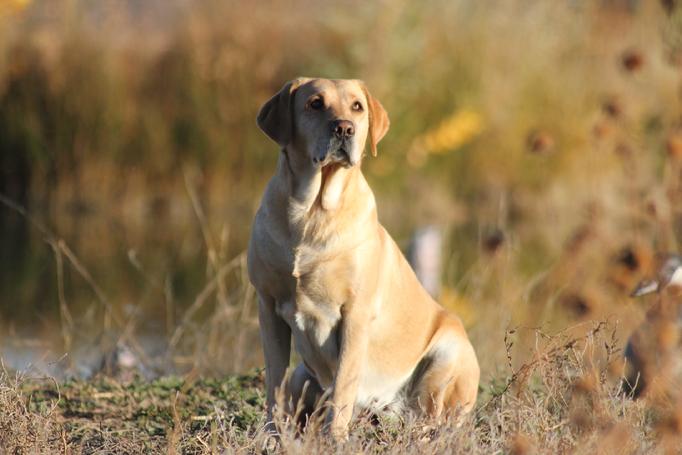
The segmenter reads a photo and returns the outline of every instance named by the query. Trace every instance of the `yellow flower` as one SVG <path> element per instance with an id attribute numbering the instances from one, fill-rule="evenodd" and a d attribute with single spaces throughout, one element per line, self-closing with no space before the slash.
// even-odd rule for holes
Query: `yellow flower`
<path id="1" fill-rule="evenodd" d="M 457 149 L 470 142 L 481 133 L 484 127 L 483 123 L 483 118 L 477 113 L 471 110 L 464 109 L 454 113 L 445 119 L 433 129 L 416 138 L 412 145 L 408 154 L 408 162 L 414 166 L 419 166 L 423 164 L 428 154 L 441 154 Z"/>
<path id="2" fill-rule="evenodd" d="M 3 14 L 19 12 L 27 7 L 31 0 L 0 0 L 0 14 Z"/>

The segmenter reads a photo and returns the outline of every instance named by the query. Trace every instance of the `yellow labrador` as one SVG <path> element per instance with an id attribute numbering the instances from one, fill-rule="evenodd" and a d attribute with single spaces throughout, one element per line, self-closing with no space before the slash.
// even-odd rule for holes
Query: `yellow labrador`
<path id="1" fill-rule="evenodd" d="M 377 144 L 390 127 L 386 112 L 361 81 L 299 78 L 288 83 L 262 107 L 257 119 L 259 127 L 281 147 L 276 173 L 269 183 L 254 221 L 248 255 L 249 274 L 259 296 L 259 317 L 266 367 L 268 418 L 270 422 L 278 388 L 282 383 L 290 360 L 291 338 L 302 361 L 294 370 L 285 388 L 290 401 L 302 403 L 309 414 L 323 391 L 329 394 L 326 420 L 333 435 L 344 438 L 355 406 L 372 410 L 412 409 L 436 418 L 457 409 L 467 413 L 475 404 L 480 374 L 476 355 L 460 320 L 435 302 L 420 284 L 400 250 L 378 220 L 375 199 L 360 169 L 366 141 L 375 156 Z"/>

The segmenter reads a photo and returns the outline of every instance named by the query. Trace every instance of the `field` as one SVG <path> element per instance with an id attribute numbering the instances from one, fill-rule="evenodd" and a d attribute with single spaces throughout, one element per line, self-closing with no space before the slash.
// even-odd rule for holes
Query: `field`
<path id="1" fill-rule="evenodd" d="M 431 428 L 410 416 L 357 419 L 348 444 L 337 446 L 314 428 L 299 438 L 281 415 L 283 451 L 533 453 L 677 453 L 682 439 L 682 406 L 675 389 L 634 401 L 622 391 L 623 347 L 656 299 L 628 297 L 635 284 L 653 273 L 656 253 L 678 251 L 682 232 L 682 8 L 674 1 L 459 1 L 327 2 L 148 1 L 0 0 L 0 450 L 8 453 L 207 452 L 254 452 L 264 445 L 262 366 L 254 292 L 247 279 L 244 251 L 259 197 L 276 164 L 277 148 L 254 125 L 259 106 L 288 80 L 300 75 L 362 79 L 390 113 L 391 130 L 362 168 L 377 197 L 380 220 L 405 252 L 416 229 L 434 226 L 444 239 L 439 301 L 463 319 L 483 369 L 477 411 L 461 426 Z M 679 331 L 659 338 L 663 347 L 679 343 Z"/>
<path id="2" fill-rule="evenodd" d="M 517 369 L 509 368 L 506 375 L 489 379 L 483 384 L 480 403 L 471 417 L 458 428 L 453 424 L 433 427 L 411 416 L 360 416 L 352 423 L 350 441 L 338 443 L 322 435 L 318 422 L 314 422 L 302 436 L 283 414 L 276 417 L 282 436 L 278 448 L 286 453 L 453 453 L 678 453 L 682 437 L 682 415 L 670 400 L 632 400 L 613 379 L 623 372 L 613 328 L 602 323 L 590 325 L 584 337 L 576 338 L 563 333 L 550 335 L 536 331 L 538 346 L 531 359 Z M 200 378 L 195 374 L 163 377 L 149 382 L 139 378 L 122 382 L 104 375 L 88 381 L 74 380 L 59 382 L 52 378 L 10 377 L 6 371 L 0 379 L 0 445 L 9 453 L 59 452 L 64 453 L 139 453 L 156 452 L 179 453 L 253 453 L 274 447 L 262 430 L 264 423 L 264 372 L 260 371 L 215 379 Z M 505 343 L 510 354 L 512 333 L 507 333 Z"/>

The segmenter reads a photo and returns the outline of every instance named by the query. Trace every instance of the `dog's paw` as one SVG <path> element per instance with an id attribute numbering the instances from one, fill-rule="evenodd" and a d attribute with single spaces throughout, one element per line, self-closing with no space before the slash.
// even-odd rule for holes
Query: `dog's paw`
<path id="1" fill-rule="evenodd" d="M 277 453 L 281 446 L 281 442 L 279 433 L 274 422 L 270 421 L 264 426 L 262 434 L 262 440 L 260 444 L 261 454 L 268 454 Z"/>
<path id="2" fill-rule="evenodd" d="M 326 434 L 333 439 L 336 443 L 346 443 L 349 439 L 349 432 L 347 426 L 343 425 L 336 425 L 332 424 L 328 425 L 326 429 Z"/>
<path id="3" fill-rule="evenodd" d="M 419 440 L 421 442 L 429 442 L 433 440 L 437 432 L 437 426 L 433 425 L 425 424 L 420 426 L 418 430 L 420 435 Z"/>
<path id="4" fill-rule="evenodd" d="M 349 438 L 349 434 L 347 430 L 343 429 L 345 430 L 342 430 L 332 431 L 331 435 L 334 440 L 338 443 L 343 443 L 348 442 Z"/>
<path id="5" fill-rule="evenodd" d="M 261 442 L 261 454 L 265 455 L 266 454 L 273 454 L 278 452 L 281 447 L 281 443 L 280 438 L 278 434 L 265 434 Z"/>
<path id="6" fill-rule="evenodd" d="M 326 416 L 325 421 L 324 429 L 324 433 L 335 441 L 339 443 L 348 441 L 349 437 L 348 426 L 348 422 L 345 422 L 338 418 L 340 417 L 330 410 Z"/>

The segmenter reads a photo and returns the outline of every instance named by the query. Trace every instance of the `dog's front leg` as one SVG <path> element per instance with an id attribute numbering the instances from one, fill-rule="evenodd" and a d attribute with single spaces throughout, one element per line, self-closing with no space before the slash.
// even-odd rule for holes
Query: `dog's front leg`
<path id="1" fill-rule="evenodd" d="M 266 369 L 267 407 L 267 430 L 274 433 L 276 428 L 273 422 L 273 411 L 277 398 L 277 390 L 282 384 L 290 360 L 291 338 L 291 331 L 289 325 L 275 312 L 275 300 L 259 293 L 259 304 L 258 308 L 261 338 L 264 354 Z"/>
<path id="2" fill-rule="evenodd" d="M 348 426 L 352 416 L 362 372 L 366 361 L 367 351 L 367 344 L 369 339 L 367 319 L 363 312 L 354 312 L 351 307 L 350 311 L 342 311 L 340 333 L 339 362 L 334 381 L 327 421 L 329 430 L 336 439 L 346 439 L 348 434 Z"/>

